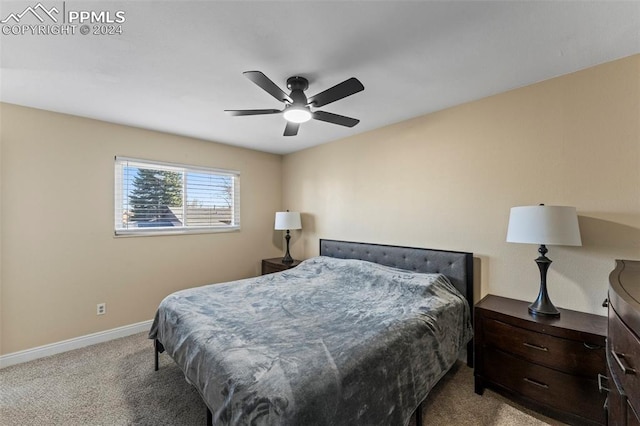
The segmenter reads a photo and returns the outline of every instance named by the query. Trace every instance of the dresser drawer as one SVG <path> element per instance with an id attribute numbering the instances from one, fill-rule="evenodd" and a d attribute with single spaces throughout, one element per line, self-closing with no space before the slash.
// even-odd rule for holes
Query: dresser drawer
<path id="1" fill-rule="evenodd" d="M 627 409 L 627 399 L 616 382 L 609 373 L 607 395 L 607 426 L 625 426 L 626 413 Z"/>
<path id="2" fill-rule="evenodd" d="M 598 374 L 605 374 L 605 347 L 590 345 L 580 341 L 561 338 L 528 330 L 496 320 L 485 318 L 483 323 L 484 343 L 495 347 L 509 353 L 515 354 L 529 361 L 569 373 L 582 375 L 595 380 Z"/>
<path id="3" fill-rule="evenodd" d="M 569 374 L 528 362 L 517 357 L 493 348 L 485 348 L 485 360 L 490 358 L 491 362 L 485 362 L 483 366 L 485 377 L 494 383 L 502 386 L 515 393 L 553 408 L 604 424 L 605 420 L 605 411 L 603 410 L 605 395 L 599 393 L 597 380 Z"/>
<path id="4" fill-rule="evenodd" d="M 626 426 L 640 426 L 640 417 L 635 411 L 631 404 L 630 400 L 627 399 L 627 405 L 628 403 L 627 412 L 627 421 Z"/>
<path id="5" fill-rule="evenodd" d="M 640 342 L 631 330 L 629 330 L 616 314 L 614 310 L 609 308 L 609 330 L 608 345 L 607 349 L 610 360 L 609 364 L 612 374 L 618 378 L 622 387 L 627 395 L 640 395 Z M 640 398 L 629 398 L 630 404 L 636 412 L 640 412 Z"/>
<path id="6" fill-rule="evenodd" d="M 294 260 L 290 263 L 283 263 L 281 258 L 271 258 L 269 259 L 263 259 L 261 271 L 262 275 L 285 271 L 294 267 L 300 264 L 302 262 L 299 260 Z"/>
<path id="7" fill-rule="evenodd" d="M 263 262 L 262 265 L 262 275 L 264 275 L 279 272 L 280 272 L 287 269 L 286 268 Z"/>

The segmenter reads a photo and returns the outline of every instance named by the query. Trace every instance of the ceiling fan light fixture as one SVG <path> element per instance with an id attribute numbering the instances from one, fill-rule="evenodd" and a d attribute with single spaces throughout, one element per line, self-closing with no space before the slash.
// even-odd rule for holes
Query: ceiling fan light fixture
<path id="1" fill-rule="evenodd" d="M 362 83 L 356 78 L 352 77 L 309 98 L 303 93 L 309 86 L 307 78 L 296 76 L 287 78 L 287 88 L 291 90 L 290 94 L 285 93 L 276 84 L 260 71 L 247 71 L 242 74 L 281 103 L 285 104 L 284 110 L 268 109 L 236 110 L 224 110 L 232 116 L 244 116 L 274 114 L 282 114 L 287 122 L 283 136 L 296 136 L 301 123 L 307 122 L 311 119 L 351 128 L 358 124 L 360 120 L 316 109 L 364 90 Z M 312 113 L 310 105 L 315 109 Z"/>
<path id="2" fill-rule="evenodd" d="M 308 108 L 300 106 L 292 106 L 285 109 L 283 114 L 285 119 L 290 122 L 297 123 L 303 123 L 308 121 L 312 118 L 312 114 Z"/>

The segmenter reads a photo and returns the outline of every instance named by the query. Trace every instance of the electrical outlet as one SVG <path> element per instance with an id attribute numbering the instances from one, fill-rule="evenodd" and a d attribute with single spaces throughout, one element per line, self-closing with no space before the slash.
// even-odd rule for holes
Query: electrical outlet
<path id="1" fill-rule="evenodd" d="M 101 303 L 97 304 L 97 315 L 102 315 L 106 313 L 106 303 Z"/>

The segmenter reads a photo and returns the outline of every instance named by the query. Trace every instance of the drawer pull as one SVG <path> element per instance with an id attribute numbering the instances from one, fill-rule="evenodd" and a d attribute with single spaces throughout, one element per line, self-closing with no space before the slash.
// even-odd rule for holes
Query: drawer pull
<path id="1" fill-rule="evenodd" d="M 546 347 L 528 343 L 527 342 L 523 342 L 523 345 L 529 348 L 530 348 L 546 352 L 548 352 L 548 348 Z"/>
<path id="2" fill-rule="evenodd" d="M 636 373 L 635 369 L 628 367 L 624 365 L 623 360 L 627 361 L 626 360 L 624 354 L 619 354 L 612 350 L 610 351 L 614 358 L 616 362 L 625 375 L 626 374 L 632 375 Z"/>
<path id="3" fill-rule="evenodd" d="M 547 389 L 550 387 L 546 384 L 542 383 L 535 380 L 531 379 L 525 377 L 524 380 L 525 381 L 536 386 L 546 389 Z"/>
<path id="4" fill-rule="evenodd" d="M 601 393 L 604 391 L 608 393 L 610 390 L 607 386 L 603 385 L 603 380 L 608 384 L 608 377 L 601 374 L 599 374 L 597 375 L 598 379 L 598 388 Z"/>
<path id="5" fill-rule="evenodd" d="M 604 346 L 596 345 L 591 345 L 585 342 L 583 342 L 584 347 L 591 350 L 598 349 L 604 348 L 602 347 Z"/>

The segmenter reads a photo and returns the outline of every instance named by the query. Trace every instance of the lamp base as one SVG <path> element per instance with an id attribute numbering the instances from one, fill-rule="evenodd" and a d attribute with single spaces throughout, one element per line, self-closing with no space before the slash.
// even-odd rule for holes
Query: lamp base
<path id="1" fill-rule="evenodd" d="M 289 264 L 293 263 L 294 259 L 291 256 L 289 250 L 290 232 L 288 229 L 285 236 L 286 242 L 286 251 L 285 255 L 282 260 L 283 265 L 284 264 Z"/>
<path id="2" fill-rule="evenodd" d="M 560 316 L 560 312 L 557 309 L 548 299 L 546 301 L 541 301 L 539 297 L 536 301 L 529 305 L 528 310 L 530 314 L 535 316 L 537 315 L 541 316 L 558 317 Z"/>
<path id="3" fill-rule="evenodd" d="M 538 315 L 542 316 L 559 317 L 560 313 L 553 304 L 548 296 L 546 280 L 548 269 L 552 261 L 546 257 L 547 250 L 545 245 L 540 245 L 539 250 L 540 256 L 535 261 L 539 268 L 541 281 L 539 293 L 536 300 L 528 307 L 529 313 L 534 316 Z"/>

